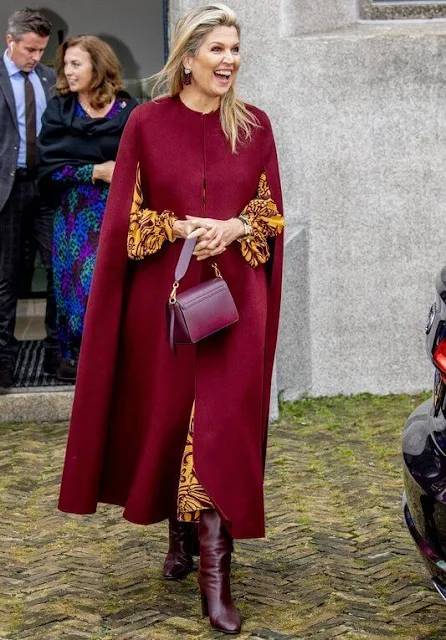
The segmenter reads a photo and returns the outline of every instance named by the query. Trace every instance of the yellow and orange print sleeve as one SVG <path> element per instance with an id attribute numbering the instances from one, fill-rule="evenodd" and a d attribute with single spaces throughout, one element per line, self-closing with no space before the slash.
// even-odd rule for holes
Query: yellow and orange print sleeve
<path id="1" fill-rule="evenodd" d="M 142 207 L 143 201 L 141 182 L 140 168 L 138 164 L 136 175 L 133 199 L 130 214 L 130 219 L 127 240 L 127 250 L 129 258 L 135 260 L 141 260 L 148 256 L 157 252 L 166 240 L 172 243 L 175 239 L 173 232 L 173 225 L 177 218 L 173 212 L 169 211 L 164 211 L 161 213 Z"/>
<path id="2" fill-rule="evenodd" d="M 260 264 L 264 264 L 269 259 L 270 255 L 267 239 L 281 233 L 284 227 L 284 218 L 279 212 L 276 205 L 271 196 L 271 192 L 268 183 L 266 174 L 264 171 L 260 178 L 256 196 L 243 210 L 240 214 L 248 219 L 252 230 L 250 235 L 244 237 L 239 240 L 241 247 L 242 255 L 252 267 L 256 267 Z"/>

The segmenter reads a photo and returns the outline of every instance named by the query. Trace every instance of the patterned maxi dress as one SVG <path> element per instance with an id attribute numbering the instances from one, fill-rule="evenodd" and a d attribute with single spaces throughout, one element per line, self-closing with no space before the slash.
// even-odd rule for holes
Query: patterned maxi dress
<path id="1" fill-rule="evenodd" d="M 74 167 L 68 164 L 52 174 L 51 179 L 59 185 L 61 193 L 60 206 L 55 210 L 54 225 L 53 256 L 54 285 L 57 311 L 57 320 L 60 356 L 68 360 L 78 360 L 88 296 L 91 285 L 102 221 L 110 185 L 102 181 L 92 183 L 93 163 Z M 114 118 L 128 103 L 122 99 L 117 99 L 105 118 L 109 119 Z M 74 114 L 79 117 L 89 118 L 79 103 Z"/>

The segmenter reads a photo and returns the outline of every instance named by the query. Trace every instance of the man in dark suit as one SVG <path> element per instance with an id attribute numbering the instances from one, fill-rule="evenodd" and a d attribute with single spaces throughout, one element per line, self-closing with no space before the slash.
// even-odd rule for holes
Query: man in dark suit
<path id="1" fill-rule="evenodd" d="M 22 9 L 13 13 L 8 20 L 7 39 L 7 49 L 0 58 L 0 288 L 0 387 L 7 388 L 12 386 L 15 364 L 19 345 L 14 335 L 20 271 L 23 258 L 23 246 L 26 233 L 32 232 L 48 276 L 48 294 L 45 323 L 47 332 L 44 367 L 48 373 L 54 373 L 57 365 L 56 313 L 52 282 L 51 258 L 52 248 L 52 212 L 40 204 L 36 183 L 36 138 L 40 130 L 41 117 L 54 90 L 56 80 L 55 71 L 39 63 L 51 33 L 51 24 L 40 12 L 30 9 Z"/>

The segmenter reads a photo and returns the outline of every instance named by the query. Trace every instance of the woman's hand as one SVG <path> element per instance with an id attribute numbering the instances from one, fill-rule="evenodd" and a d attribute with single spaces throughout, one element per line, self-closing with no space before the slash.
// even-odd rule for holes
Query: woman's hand
<path id="1" fill-rule="evenodd" d="M 93 172 L 92 177 L 94 182 L 97 180 L 101 180 L 107 183 L 111 183 L 115 166 L 115 161 L 107 161 L 102 163 L 93 165 Z"/>
<path id="2" fill-rule="evenodd" d="M 199 261 L 223 253 L 232 242 L 243 235 L 244 229 L 242 221 L 237 218 L 232 218 L 228 220 L 220 220 L 209 218 L 196 218 L 192 216 L 186 216 L 186 221 L 197 225 L 201 225 L 205 229 L 205 233 L 200 233 L 199 238 L 194 250 L 194 254 Z M 193 234 L 188 237 L 195 237 Z"/>
<path id="3" fill-rule="evenodd" d="M 205 234 L 211 227 L 210 225 L 204 223 L 204 219 L 200 218 L 193 218 L 193 220 L 176 220 L 172 227 L 173 233 L 176 238 L 180 238 L 185 239 L 190 238 L 199 237 Z"/>

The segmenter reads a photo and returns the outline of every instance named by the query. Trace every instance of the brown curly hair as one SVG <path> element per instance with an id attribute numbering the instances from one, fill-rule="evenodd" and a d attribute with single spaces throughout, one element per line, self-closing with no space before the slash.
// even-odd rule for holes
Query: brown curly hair
<path id="1" fill-rule="evenodd" d="M 93 76 L 91 89 L 92 95 L 91 106 L 96 109 L 100 109 L 109 104 L 119 91 L 124 88 L 122 80 L 122 69 L 115 53 L 108 44 L 97 36 L 89 35 L 80 35 L 68 39 L 61 44 L 58 50 L 56 60 L 56 71 L 57 75 L 56 88 L 60 95 L 67 95 L 70 91 L 68 83 L 64 73 L 64 62 L 65 54 L 68 48 L 78 46 L 90 55 L 93 68 Z"/>

